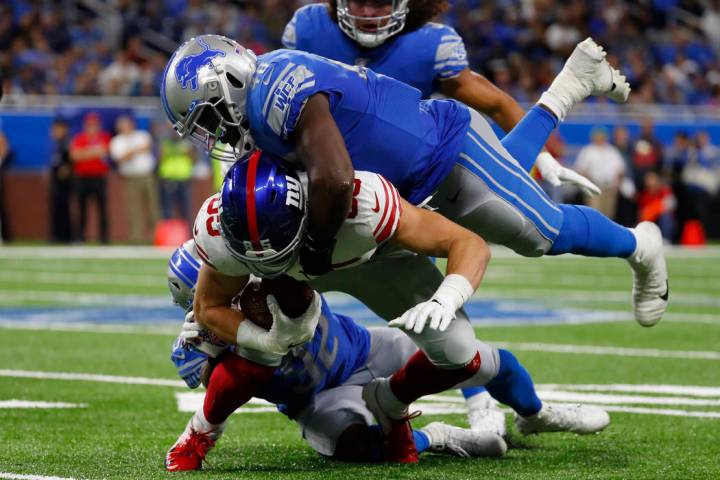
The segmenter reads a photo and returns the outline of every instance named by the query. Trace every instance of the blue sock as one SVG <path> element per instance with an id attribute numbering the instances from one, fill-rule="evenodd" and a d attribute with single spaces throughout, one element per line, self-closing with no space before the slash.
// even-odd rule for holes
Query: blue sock
<path id="1" fill-rule="evenodd" d="M 570 253 L 596 257 L 614 257 L 629 258 L 636 249 L 636 238 L 630 230 L 612 221 L 596 210 L 585 206 L 558 204 L 564 215 L 562 227 L 548 254 L 555 255 Z"/>
<path id="2" fill-rule="evenodd" d="M 521 416 L 528 416 L 536 414 L 540 411 L 542 404 L 535 391 L 533 383 L 529 374 L 512 353 L 503 349 L 499 349 L 500 367 L 497 376 L 486 385 L 487 390 L 493 398 L 510 407 Z"/>
<path id="3" fill-rule="evenodd" d="M 414 438 L 416 449 L 418 454 L 428 449 L 430 445 L 430 441 L 427 435 L 423 431 L 413 429 L 412 433 Z"/>
<path id="4" fill-rule="evenodd" d="M 461 393 L 462 393 L 465 399 L 467 399 L 486 391 L 486 388 L 482 386 L 478 387 L 470 387 L 461 389 Z"/>
<path id="5" fill-rule="evenodd" d="M 549 137 L 557 125 L 558 119 L 548 111 L 536 104 L 529 110 L 515 127 L 507 134 L 502 138 L 501 143 L 508 151 L 520 164 L 525 171 L 530 172 L 535 162 L 538 155 L 544 147 Z"/>

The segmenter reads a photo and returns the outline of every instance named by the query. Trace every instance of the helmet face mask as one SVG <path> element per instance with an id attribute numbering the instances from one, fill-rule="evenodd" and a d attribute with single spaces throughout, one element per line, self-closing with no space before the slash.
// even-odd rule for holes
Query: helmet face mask
<path id="1" fill-rule="evenodd" d="M 246 115 L 247 94 L 256 66 L 256 58 L 254 53 L 228 38 L 216 35 L 203 35 L 190 40 L 178 48 L 169 61 L 164 72 L 161 91 L 161 99 L 166 114 L 180 136 L 191 140 L 206 150 L 212 159 L 234 162 L 254 148 Z"/>
<path id="2" fill-rule="evenodd" d="M 350 14 L 350 0 L 337 0 L 337 14 L 338 24 L 341 30 L 352 39 L 365 48 L 373 48 L 379 46 L 390 37 L 399 33 L 404 28 L 408 11 L 408 0 L 389 0 L 385 3 L 391 4 L 391 9 L 388 15 L 369 17 Z M 371 31 L 359 27 L 364 24 L 375 23 L 375 28 Z"/>

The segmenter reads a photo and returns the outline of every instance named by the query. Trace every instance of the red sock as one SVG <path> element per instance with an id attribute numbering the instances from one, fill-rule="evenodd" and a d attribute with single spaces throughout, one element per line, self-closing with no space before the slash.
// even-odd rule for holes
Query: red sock
<path id="1" fill-rule="evenodd" d="M 234 354 L 227 354 L 213 370 L 208 385 L 203 407 L 203 412 L 208 422 L 215 424 L 219 424 L 223 422 L 238 408 L 250 400 L 261 386 L 269 380 L 277 367 L 265 366 L 240 357 Z"/>
<path id="2" fill-rule="evenodd" d="M 481 363 L 479 351 L 468 364 L 458 369 L 441 369 L 433 364 L 422 350 L 418 350 L 403 367 L 390 377 L 390 387 L 392 391 L 399 400 L 408 404 L 423 396 L 445 391 L 469 378 L 479 370 Z"/>

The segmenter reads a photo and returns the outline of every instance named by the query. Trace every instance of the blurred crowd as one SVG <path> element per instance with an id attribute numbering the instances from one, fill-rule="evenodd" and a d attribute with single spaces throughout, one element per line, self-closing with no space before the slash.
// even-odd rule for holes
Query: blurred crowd
<path id="1" fill-rule="evenodd" d="M 533 101 L 553 77 L 575 44 L 589 34 L 606 46 L 613 63 L 621 65 L 636 92 L 630 100 L 637 103 L 718 104 L 720 100 L 720 0 L 476 0 L 452 0 L 450 9 L 440 20 L 454 26 L 465 40 L 472 68 L 481 72 L 520 101 Z M 295 9 L 309 2 L 300 0 L 258 0 L 230 1 L 183 0 L 79 2 L 67 0 L 8 0 L 0 4 L 0 72 L 6 92 L 81 95 L 156 95 L 164 62 L 179 42 L 200 33 L 222 33 L 261 53 L 279 47 L 280 35 Z"/>
<path id="2" fill-rule="evenodd" d="M 649 119 L 643 119 L 638 135 L 632 136 L 625 126 L 617 126 L 611 131 L 603 127 L 593 129 L 591 143 L 581 148 L 575 157 L 566 155 L 559 137 L 555 137 L 548 145 L 549 150 L 602 188 L 602 194 L 593 197 L 579 198 L 573 190 L 557 189 L 550 192 L 556 200 L 568 203 L 584 202 L 625 226 L 633 226 L 640 221 L 653 221 L 659 225 L 667 242 L 682 243 L 688 224 L 702 232 L 710 230 L 714 211 L 720 203 L 720 147 L 713 144 L 707 132 L 700 131 L 693 135 L 683 131 L 676 132 L 672 145 L 664 147 L 655 135 L 653 122 Z"/>

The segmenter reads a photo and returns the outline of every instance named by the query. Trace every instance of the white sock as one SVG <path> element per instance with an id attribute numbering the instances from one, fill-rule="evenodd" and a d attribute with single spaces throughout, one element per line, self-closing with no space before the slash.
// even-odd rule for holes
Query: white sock
<path id="1" fill-rule="evenodd" d="M 470 410 L 480 410 L 487 409 L 491 408 L 492 404 L 492 398 L 487 391 L 484 391 L 465 399 L 466 406 Z"/>
<path id="2" fill-rule="evenodd" d="M 572 107 L 565 104 L 561 98 L 549 89 L 543 93 L 537 103 L 550 109 L 553 114 L 557 117 L 559 121 L 563 121 L 570 109 Z"/>
<path id="3" fill-rule="evenodd" d="M 203 433 L 209 433 L 213 439 L 217 439 L 222 435 L 226 422 L 219 424 L 210 423 L 204 416 L 203 407 L 201 406 L 191 419 L 191 425 L 194 430 Z"/>
<path id="4" fill-rule="evenodd" d="M 378 393 L 378 400 L 387 414 L 392 418 L 399 419 L 407 415 L 409 405 L 399 400 L 391 390 L 389 378 L 384 378 L 381 382 L 377 391 Z"/>

